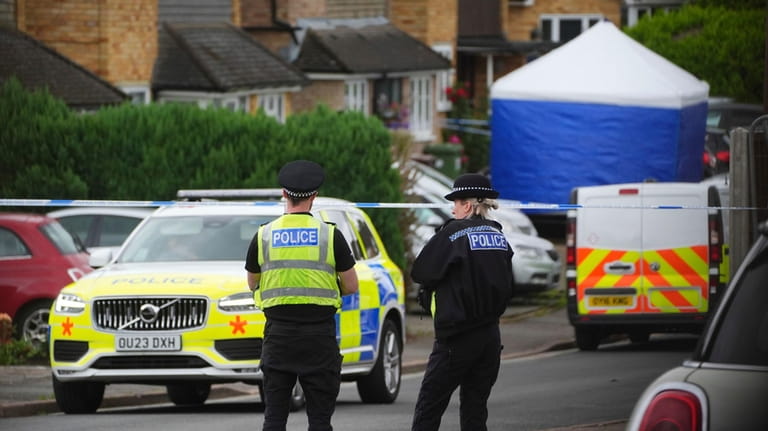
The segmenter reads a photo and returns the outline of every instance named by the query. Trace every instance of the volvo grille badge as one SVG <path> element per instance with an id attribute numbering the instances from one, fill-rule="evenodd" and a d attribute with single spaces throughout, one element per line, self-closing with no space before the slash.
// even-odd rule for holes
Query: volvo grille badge
<path id="1" fill-rule="evenodd" d="M 140 317 L 143 322 L 148 323 L 154 323 L 158 319 L 159 313 L 160 308 L 154 304 L 148 303 L 140 306 Z"/>

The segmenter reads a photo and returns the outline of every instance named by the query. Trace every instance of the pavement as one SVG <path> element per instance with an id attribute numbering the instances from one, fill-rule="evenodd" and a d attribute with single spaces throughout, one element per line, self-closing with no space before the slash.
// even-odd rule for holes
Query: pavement
<path id="1" fill-rule="evenodd" d="M 522 357 L 555 350 L 567 349 L 575 347 L 572 328 L 568 322 L 565 309 L 546 305 L 511 304 L 500 321 L 503 348 L 502 359 Z M 44 365 L 0 366 L 0 418 L 38 415 L 60 412 L 55 401 L 52 388 L 50 367 Z M 433 331 L 431 318 L 427 315 L 407 313 L 407 337 L 402 358 L 403 374 L 422 372 L 432 348 Z M 133 406 L 170 402 L 163 386 L 124 384 L 107 385 L 101 408 Z M 258 389 L 254 386 L 241 383 L 213 385 L 209 399 L 216 399 L 246 395 L 258 395 Z M 581 430 L 619 431 L 625 429 L 626 421 L 620 420 L 605 423 L 576 425 L 547 431 Z"/>

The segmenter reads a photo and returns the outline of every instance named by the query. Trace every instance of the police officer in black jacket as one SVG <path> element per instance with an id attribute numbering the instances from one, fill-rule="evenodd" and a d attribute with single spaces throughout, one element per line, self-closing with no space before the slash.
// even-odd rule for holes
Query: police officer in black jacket
<path id="1" fill-rule="evenodd" d="M 487 401 L 498 374 L 501 348 L 499 326 L 499 318 L 504 312 L 510 296 L 513 281 L 511 263 L 513 252 L 502 233 L 500 224 L 487 218 L 490 210 L 499 208 L 496 199 L 499 193 L 492 188 L 489 179 L 479 174 L 464 174 L 455 179 L 452 192 L 444 197 L 454 202 L 453 218 L 439 228 L 414 261 L 411 277 L 423 286 L 418 296 L 420 304 L 433 315 L 435 338 L 415 408 L 412 431 L 438 430 L 444 412 L 455 389 L 460 386 L 460 421 L 462 431 L 486 431 Z"/>

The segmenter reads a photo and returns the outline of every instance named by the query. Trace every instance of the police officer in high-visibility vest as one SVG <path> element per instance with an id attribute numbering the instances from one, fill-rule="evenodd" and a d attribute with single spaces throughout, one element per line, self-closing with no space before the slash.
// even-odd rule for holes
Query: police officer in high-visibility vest
<path id="1" fill-rule="evenodd" d="M 486 431 L 487 401 L 499 372 L 501 350 L 499 320 L 507 305 L 513 283 L 511 263 L 513 252 L 501 230 L 500 224 L 487 218 L 490 210 L 498 208 L 498 192 L 492 188 L 489 179 L 480 174 L 464 174 L 455 179 L 452 192 L 444 197 L 454 202 L 452 213 L 455 217 L 442 225 L 424 247 L 414 262 L 411 275 L 414 280 L 422 285 L 419 294 L 419 303 L 433 315 L 435 339 L 416 404 L 412 426 L 413 431 L 438 430 L 444 412 L 455 389 L 460 386 L 460 424 L 463 431 Z"/>
<path id="2" fill-rule="evenodd" d="M 310 431 L 332 430 L 331 419 L 340 387 L 342 358 L 336 339 L 335 313 L 341 304 L 341 296 L 354 293 L 358 290 L 358 281 L 354 268 L 355 261 L 347 242 L 333 224 L 321 221 L 310 214 L 313 202 L 324 179 L 323 169 L 315 162 L 299 160 L 285 164 L 278 175 L 285 202 L 285 214 L 273 221 L 261 226 L 251 242 L 246 258 L 246 267 L 249 287 L 254 291 L 254 298 L 264 311 L 266 318 L 261 364 L 265 408 L 263 430 L 285 430 L 288 416 L 292 390 L 298 379 L 304 392 Z"/>

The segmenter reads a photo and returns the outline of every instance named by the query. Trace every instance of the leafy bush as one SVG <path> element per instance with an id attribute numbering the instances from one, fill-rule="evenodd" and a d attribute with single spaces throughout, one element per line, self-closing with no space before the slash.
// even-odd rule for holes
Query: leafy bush
<path id="1" fill-rule="evenodd" d="M 4 344 L 0 343 L 0 365 L 22 365 L 38 359 L 42 361 L 46 358 L 46 351 L 37 348 L 27 341 L 13 339 Z"/>
<path id="2" fill-rule="evenodd" d="M 710 86 L 710 95 L 731 97 L 740 102 L 762 103 L 765 56 L 765 2 L 757 8 L 749 8 L 754 2 L 726 2 L 735 5 L 728 8 L 717 6 L 718 1 L 709 1 L 712 7 L 686 6 L 675 12 L 656 15 L 648 19 L 642 19 L 636 26 L 623 30 L 645 46 L 701 79 L 707 81 Z"/>
<path id="3" fill-rule="evenodd" d="M 45 91 L 26 92 L 17 80 L 11 79 L 0 88 L 0 123 L 9 125 L 0 129 L 0 145 L 6 153 L 0 160 L 0 197 L 114 200 L 173 200 L 178 189 L 201 188 L 245 188 L 278 187 L 277 174 L 282 164 L 295 159 L 311 159 L 321 164 L 327 173 L 321 195 L 338 197 L 355 202 L 402 202 L 399 173 L 392 168 L 391 135 L 378 119 L 353 112 L 338 113 L 322 105 L 310 112 L 291 116 L 284 125 L 263 114 L 254 116 L 221 109 L 200 109 L 195 106 L 176 104 L 140 106 L 125 104 L 86 115 L 77 115 Z M 367 210 L 379 230 L 391 256 L 402 268 L 404 263 L 402 240 L 397 221 L 399 210 Z"/>

